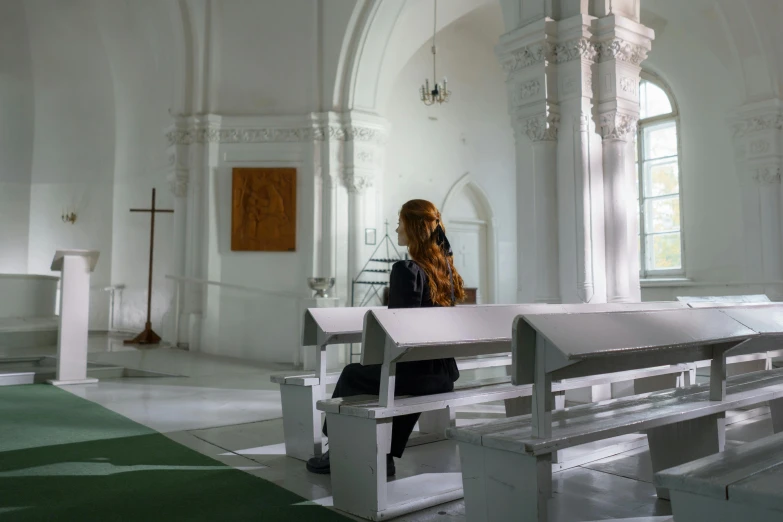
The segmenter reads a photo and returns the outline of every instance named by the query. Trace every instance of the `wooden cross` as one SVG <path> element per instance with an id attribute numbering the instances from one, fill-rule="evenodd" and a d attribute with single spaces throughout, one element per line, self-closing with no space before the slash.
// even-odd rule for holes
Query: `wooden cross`
<path id="1" fill-rule="evenodd" d="M 151 209 L 130 209 L 130 212 L 147 212 L 151 213 L 150 243 L 149 254 L 148 288 L 147 303 L 147 317 L 144 331 L 132 339 L 124 341 L 124 344 L 158 344 L 161 339 L 151 328 L 151 322 L 150 318 L 151 314 L 152 278 L 153 270 L 154 235 L 155 225 L 155 213 L 173 213 L 175 210 L 165 209 L 156 209 L 156 189 L 152 188 L 152 192 Z"/>

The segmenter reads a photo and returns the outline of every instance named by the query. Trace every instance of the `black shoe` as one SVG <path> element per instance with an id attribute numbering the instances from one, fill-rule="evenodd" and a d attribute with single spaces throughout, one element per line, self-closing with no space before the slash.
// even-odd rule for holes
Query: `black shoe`
<path id="1" fill-rule="evenodd" d="M 307 470 L 313 473 L 320 474 L 330 474 L 330 460 L 329 451 L 326 451 L 322 456 L 309 459 L 306 464 Z M 391 455 L 387 455 L 387 477 L 393 477 L 396 473 L 396 469 L 393 457 Z"/>
<path id="2" fill-rule="evenodd" d="M 307 470 L 313 473 L 320 474 L 330 474 L 330 462 L 329 451 L 325 451 L 320 457 L 315 457 L 311 458 L 307 461 L 306 466 Z"/>

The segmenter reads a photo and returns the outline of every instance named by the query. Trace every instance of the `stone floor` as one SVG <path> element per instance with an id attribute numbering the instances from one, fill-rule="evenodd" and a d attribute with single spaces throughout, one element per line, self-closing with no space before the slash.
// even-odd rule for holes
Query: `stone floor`
<path id="1" fill-rule="evenodd" d="M 90 336 L 89 361 L 173 375 L 158 377 L 108 379 L 92 385 L 76 385 L 63 388 L 168 435 L 174 440 L 229 465 L 278 484 L 309 500 L 331 507 L 330 478 L 308 473 L 300 461 L 286 457 L 284 452 L 280 400 L 278 389 L 268 377 L 282 368 L 273 366 L 162 347 L 143 349 L 123 345 L 121 336 Z M 670 519 L 670 503 L 657 500 L 652 483 L 648 449 L 644 447 L 554 474 L 552 521 L 575 522 L 634 519 L 661 522 Z M 397 482 L 426 473 L 434 475 L 459 472 L 459 457 L 454 443 L 445 441 L 410 448 L 397 463 Z M 732 445 L 754 440 L 773 433 L 768 414 L 732 425 L 726 438 Z M 465 521 L 464 501 L 456 501 L 399 518 L 403 521 Z M 458 424 L 466 424 L 500 416 L 502 409 L 491 405 L 457 411 Z M 37 350 L 0 350 L 0 358 L 7 356 L 56 354 L 56 347 L 44 347 Z"/>

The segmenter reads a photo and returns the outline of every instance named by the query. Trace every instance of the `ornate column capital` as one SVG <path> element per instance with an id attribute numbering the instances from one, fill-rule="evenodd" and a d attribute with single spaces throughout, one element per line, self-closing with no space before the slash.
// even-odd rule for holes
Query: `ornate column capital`
<path id="1" fill-rule="evenodd" d="M 741 180 L 752 182 L 756 184 L 765 185 L 780 183 L 783 166 L 783 101 L 773 99 L 747 105 L 734 112 L 730 118 L 739 166 Z"/>
<path id="2" fill-rule="evenodd" d="M 342 174 L 342 180 L 343 184 L 349 193 L 356 194 L 362 194 L 365 190 L 374 186 L 374 176 L 369 172 L 357 172 L 352 166 L 344 170 Z"/>
<path id="3" fill-rule="evenodd" d="M 533 116 L 518 120 L 517 124 L 518 128 L 517 132 L 522 131 L 531 142 L 552 141 L 556 141 L 558 137 L 558 133 L 560 125 L 560 116 L 557 114 L 551 114 Z"/>
<path id="4" fill-rule="evenodd" d="M 617 140 L 629 142 L 633 139 L 637 131 L 638 120 L 638 116 L 617 111 L 611 111 L 600 115 L 600 119 L 601 135 L 604 140 Z"/>
<path id="5" fill-rule="evenodd" d="M 603 63 L 612 60 L 616 60 L 619 62 L 627 63 L 639 67 L 641 63 L 647 59 L 649 49 L 639 44 L 624 40 L 617 37 L 611 39 L 595 43 L 594 48 L 597 58 L 597 63 Z"/>
<path id="6" fill-rule="evenodd" d="M 751 177 L 754 182 L 760 185 L 770 185 L 779 184 L 781 181 L 781 165 L 770 165 L 768 166 L 758 167 L 751 170 Z"/>
<path id="7" fill-rule="evenodd" d="M 189 178 L 187 171 L 180 171 L 178 170 L 171 173 L 166 177 L 172 192 L 177 198 L 183 198 L 187 197 Z"/>

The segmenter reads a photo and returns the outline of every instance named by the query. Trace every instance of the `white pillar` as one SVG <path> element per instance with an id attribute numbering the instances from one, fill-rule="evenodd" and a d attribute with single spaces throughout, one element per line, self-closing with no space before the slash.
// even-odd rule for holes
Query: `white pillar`
<path id="1" fill-rule="evenodd" d="M 88 334 L 90 275 L 96 265 L 99 255 L 99 251 L 75 250 L 56 251 L 50 270 L 61 272 L 61 288 L 60 293 L 57 372 L 56 379 L 47 381 L 55 385 L 81 384 L 96 383 L 97 379 L 87 379 Z"/>
<path id="2" fill-rule="evenodd" d="M 174 198 L 174 221 L 173 234 L 174 250 L 169 274 L 176 276 L 184 276 L 186 272 L 186 264 L 188 209 L 188 183 L 190 178 L 189 167 L 189 143 L 187 139 L 187 121 L 179 118 L 167 134 L 169 142 L 169 159 L 170 169 L 167 179 Z M 170 324 L 168 333 L 171 337 L 171 341 L 183 339 L 182 325 L 187 324 L 183 320 L 184 314 L 185 292 L 187 285 L 177 282 L 170 282 L 170 284 L 181 285 L 180 292 L 173 292 L 173 300 L 170 306 Z M 180 332 L 175 331 L 174 327 L 179 327 Z M 178 313 L 180 317 L 173 317 Z"/>
<path id="3" fill-rule="evenodd" d="M 365 202 L 367 189 L 372 186 L 373 179 L 369 173 L 358 174 L 353 168 L 348 168 L 343 179 L 348 195 L 348 275 L 351 282 L 356 279 L 365 262 L 363 258 L 364 228 Z M 360 288 L 355 288 L 357 303 L 363 294 Z"/>
<path id="4" fill-rule="evenodd" d="M 561 303 L 559 281 L 558 250 L 558 206 L 556 185 L 557 181 L 556 158 L 558 117 L 550 117 L 547 122 L 540 126 L 536 124 L 535 129 L 547 129 L 540 132 L 528 132 L 527 136 L 532 141 L 535 208 L 535 242 L 534 246 L 536 271 L 535 294 L 535 302 L 544 303 Z M 525 163 L 518 158 L 517 163 L 518 183 L 522 176 L 528 175 L 525 168 L 518 168 Z M 526 247 L 522 241 L 518 241 L 518 256 L 528 255 Z"/>
<path id="5" fill-rule="evenodd" d="M 632 142 L 636 133 L 639 116 L 639 97 L 640 65 L 646 58 L 655 33 L 638 23 L 638 2 L 619 14 L 615 13 L 593 21 L 593 32 L 598 61 L 597 72 L 599 80 L 596 84 L 597 106 L 603 143 L 603 161 L 606 257 L 607 302 L 639 302 L 641 296 L 639 280 L 638 261 L 639 254 L 636 238 L 636 215 L 635 200 L 633 187 L 636 173 L 633 169 L 632 151 L 628 144 Z M 617 2 L 626 5 L 634 2 Z"/>
<path id="6" fill-rule="evenodd" d="M 532 293 L 534 302 L 561 303 L 559 274 L 557 177 L 557 143 L 560 118 L 557 105 L 550 100 L 556 79 L 551 63 L 554 46 L 555 23 L 541 21 L 515 30 L 503 35 L 497 48 L 498 57 L 507 75 L 508 98 L 516 142 L 517 197 L 517 243 L 518 301 L 526 301 Z"/>
<path id="7" fill-rule="evenodd" d="M 383 172 L 385 145 L 389 130 L 388 122 L 376 116 L 353 111 L 342 115 L 343 124 L 339 137 L 343 142 L 341 170 L 339 174 L 348 196 L 347 215 L 348 228 L 347 235 L 348 251 L 347 262 L 348 290 L 347 297 L 349 306 L 352 294 L 352 281 L 356 279 L 366 260 L 367 251 L 364 247 L 364 228 L 377 228 L 377 224 L 368 220 L 370 215 L 375 216 L 377 212 L 367 212 L 368 209 L 374 209 L 376 205 L 375 190 L 379 187 Z M 362 288 L 357 287 L 355 301 L 359 302 L 364 293 Z"/>
<path id="8" fill-rule="evenodd" d="M 783 102 L 775 99 L 743 105 L 733 116 L 734 134 L 738 163 L 738 172 L 743 193 L 745 224 L 744 232 L 746 253 L 748 261 L 747 279 L 768 282 L 783 280 L 783 189 L 781 183 L 781 172 L 783 168 Z M 770 298 L 777 300 L 783 299 L 783 284 L 765 285 L 764 290 Z"/>
<path id="9" fill-rule="evenodd" d="M 516 137 L 527 135 L 532 143 L 532 166 L 528 145 L 517 143 L 518 201 L 518 244 L 520 284 L 535 280 L 534 300 L 544 302 L 640 301 L 634 202 L 630 189 L 633 185 L 632 154 L 627 140 L 632 138 L 639 112 L 638 93 L 639 65 L 649 50 L 653 32 L 639 24 L 639 0 L 547 1 L 500 0 L 508 33 L 502 36 L 496 50 L 508 75 L 509 99 Z M 528 223 L 535 220 L 534 233 Z"/>

